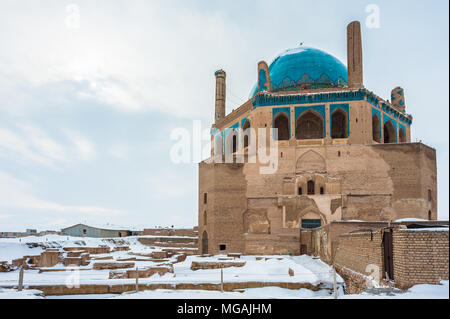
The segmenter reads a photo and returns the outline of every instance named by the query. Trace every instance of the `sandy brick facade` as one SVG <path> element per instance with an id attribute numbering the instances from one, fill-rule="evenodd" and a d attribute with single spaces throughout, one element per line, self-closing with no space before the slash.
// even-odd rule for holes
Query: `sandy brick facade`
<path id="1" fill-rule="evenodd" d="M 342 74 L 343 68 L 336 59 L 316 50 L 297 48 L 277 57 L 274 62 L 284 59 L 291 70 L 278 69 L 291 75 L 296 72 L 300 79 L 284 79 L 288 86 L 280 87 L 275 74 L 270 73 L 274 64 L 270 67 L 263 61 L 258 64 L 258 82 L 252 98 L 230 114 L 225 115 L 226 76 L 223 70 L 216 71 L 216 116 L 211 132 L 211 158 L 199 163 L 198 224 L 199 248 L 200 253 L 291 254 L 295 255 L 313 252 L 314 246 L 312 228 L 340 221 L 360 220 L 369 222 L 392 221 L 403 218 L 437 219 L 436 150 L 421 143 L 411 143 L 412 116 L 405 113 L 403 88 L 397 87 L 392 92 L 395 104 L 385 100 L 363 87 L 362 48 L 360 24 L 353 21 L 347 28 L 348 44 L 348 75 Z M 272 145 L 269 136 L 273 128 L 278 129 L 274 162 L 267 164 L 260 161 L 261 154 L 252 152 L 259 145 Z M 308 58 L 319 61 L 313 68 L 305 67 L 308 71 L 322 75 L 318 80 L 303 72 L 302 54 L 309 54 Z M 270 165 L 274 170 L 269 175 L 261 172 Z M 339 77 L 339 82 L 332 82 L 332 77 Z M 265 136 L 256 134 L 257 130 L 265 132 Z M 247 127 L 254 130 L 249 137 Z M 224 162 L 227 157 L 234 163 Z M 245 159 L 239 163 L 238 157 Z"/>

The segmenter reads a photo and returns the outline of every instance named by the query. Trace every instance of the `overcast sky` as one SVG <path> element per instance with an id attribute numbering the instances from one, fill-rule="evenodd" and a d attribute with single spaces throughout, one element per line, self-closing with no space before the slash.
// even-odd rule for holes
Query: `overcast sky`
<path id="1" fill-rule="evenodd" d="M 141 226 L 191 226 L 197 224 L 197 164 L 175 164 L 170 162 L 171 132 L 176 127 L 192 128 L 192 120 L 201 120 L 204 128 L 209 128 L 214 118 L 214 71 L 222 67 L 227 73 L 227 112 L 236 108 L 247 99 L 256 80 L 257 61 L 264 60 L 270 63 L 277 54 L 300 43 L 330 52 L 346 64 L 346 25 L 355 19 L 362 22 L 365 87 L 388 100 L 391 89 L 399 85 L 405 89 L 407 112 L 413 115 L 412 140 L 421 140 L 438 151 L 439 218 L 448 220 L 448 168 L 449 164 L 448 129 L 448 67 L 448 4 L 446 0 L 424 1 L 184 1 L 8 1 L 2 0 L 0 14 L 0 231 L 21 231 L 26 228 L 57 229 L 77 222 L 106 223 Z M 380 11 L 380 28 L 368 28 L 365 22 L 368 15 L 366 6 L 375 3 Z"/>

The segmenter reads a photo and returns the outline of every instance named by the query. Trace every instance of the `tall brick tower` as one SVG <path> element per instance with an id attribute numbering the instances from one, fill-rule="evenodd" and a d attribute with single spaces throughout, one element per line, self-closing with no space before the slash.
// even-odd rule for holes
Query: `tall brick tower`
<path id="1" fill-rule="evenodd" d="M 225 117 L 225 113 L 226 91 L 226 75 L 225 71 L 221 70 L 219 70 L 215 72 L 216 82 L 216 87 L 215 108 L 215 121 L 216 121 Z"/>
<path id="2" fill-rule="evenodd" d="M 361 29 L 360 22 L 354 21 L 349 24 L 347 28 L 347 42 L 348 74 L 348 84 L 350 88 L 363 88 L 363 75 L 362 54 L 362 50 Z"/>

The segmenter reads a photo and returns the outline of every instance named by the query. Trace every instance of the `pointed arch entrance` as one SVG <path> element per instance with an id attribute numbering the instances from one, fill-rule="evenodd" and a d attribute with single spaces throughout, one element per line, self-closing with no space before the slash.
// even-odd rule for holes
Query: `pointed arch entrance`
<path id="1" fill-rule="evenodd" d="M 312 110 L 308 110 L 299 116 L 297 120 L 296 133 L 296 139 L 300 140 L 311 139 L 320 139 L 324 137 L 324 122 L 322 117 L 319 113 Z"/>
<path id="2" fill-rule="evenodd" d="M 347 124 L 348 120 L 347 113 L 343 110 L 339 108 L 333 112 L 331 116 L 332 128 L 331 137 L 334 138 L 347 138 L 348 136 L 348 129 Z"/>
<path id="3" fill-rule="evenodd" d="M 282 140 L 289 140 L 289 121 L 288 117 L 284 112 L 280 112 L 275 118 L 274 123 L 274 128 L 278 129 L 278 136 L 277 140 L 281 141 Z"/>
<path id="4" fill-rule="evenodd" d="M 372 134 L 373 140 L 379 143 L 381 143 L 381 135 L 380 124 L 380 120 L 377 114 L 374 113 L 372 116 Z"/>
<path id="5" fill-rule="evenodd" d="M 396 134 L 394 126 L 391 121 L 386 121 L 386 123 L 384 125 L 384 143 L 395 143 L 396 141 Z"/>

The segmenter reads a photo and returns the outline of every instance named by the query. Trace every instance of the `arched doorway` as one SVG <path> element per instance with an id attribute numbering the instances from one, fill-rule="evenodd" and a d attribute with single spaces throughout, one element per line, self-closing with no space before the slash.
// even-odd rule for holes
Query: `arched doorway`
<path id="1" fill-rule="evenodd" d="M 347 138 L 348 136 L 347 120 L 347 116 L 346 112 L 341 109 L 336 109 L 333 113 L 331 117 L 332 127 L 332 138 Z"/>
<path id="2" fill-rule="evenodd" d="M 307 111 L 300 115 L 297 121 L 296 134 L 296 138 L 300 140 L 305 139 L 322 139 L 324 136 L 324 126 L 323 119 L 321 115 L 313 111 Z"/>
<path id="3" fill-rule="evenodd" d="M 206 231 L 204 231 L 202 237 L 202 254 L 208 254 L 208 235 Z"/>
<path id="4" fill-rule="evenodd" d="M 373 114 L 372 117 L 372 130 L 373 140 L 379 143 L 381 142 L 381 137 L 380 124 L 380 120 L 377 114 Z"/>
<path id="5" fill-rule="evenodd" d="M 394 127 L 391 121 L 387 121 L 384 125 L 384 143 L 395 143 L 396 141 L 396 135 Z"/>
<path id="6" fill-rule="evenodd" d="M 289 121 L 288 117 L 285 113 L 281 112 L 276 117 L 274 123 L 274 128 L 278 128 L 278 138 L 274 137 L 275 140 L 289 140 Z"/>

